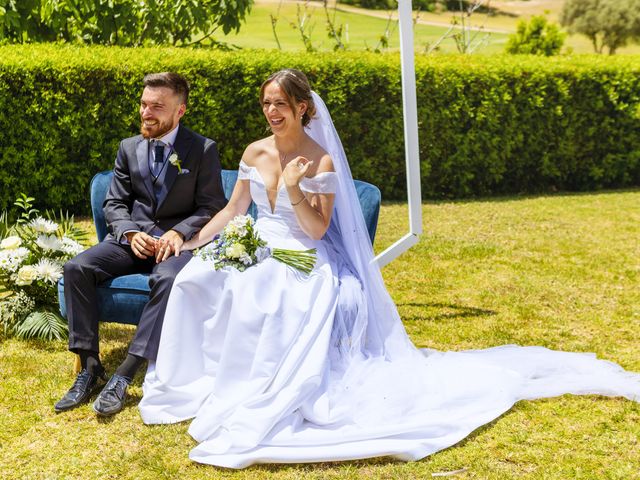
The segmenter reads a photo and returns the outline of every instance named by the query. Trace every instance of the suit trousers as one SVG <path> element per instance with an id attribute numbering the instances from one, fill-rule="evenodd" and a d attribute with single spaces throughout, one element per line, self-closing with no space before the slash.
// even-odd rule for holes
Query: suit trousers
<path id="1" fill-rule="evenodd" d="M 70 351 L 87 350 L 99 352 L 99 317 L 97 293 L 97 285 L 106 280 L 118 276 L 136 273 L 149 273 L 150 298 L 144 309 L 129 349 L 129 353 L 151 360 L 155 360 L 157 353 L 165 311 L 171 287 L 176 276 L 192 257 L 192 252 L 184 251 L 178 257 L 172 256 L 157 265 L 153 257 L 144 260 L 136 257 L 129 245 L 119 243 L 113 239 L 107 239 L 76 256 L 64 265 L 64 291 L 69 329 L 69 347 Z"/>

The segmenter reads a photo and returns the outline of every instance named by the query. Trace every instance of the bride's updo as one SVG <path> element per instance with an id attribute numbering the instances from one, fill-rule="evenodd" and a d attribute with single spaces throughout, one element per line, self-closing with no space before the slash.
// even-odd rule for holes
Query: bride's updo
<path id="1" fill-rule="evenodd" d="M 291 108 L 294 109 L 295 103 L 299 103 L 303 101 L 307 104 L 307 108 L 302 118 L 302 125 L 307 126 L 316 113 L 315 106 L 312 97 L 310 84 L 305 74 L 297 69 L 284 69 L 272 74 L 261 85 L 259 98 L 261 106 L 263 104 L 265 88 L 272 82 L 276 82 L 280 87 L 284 93 Z"/>

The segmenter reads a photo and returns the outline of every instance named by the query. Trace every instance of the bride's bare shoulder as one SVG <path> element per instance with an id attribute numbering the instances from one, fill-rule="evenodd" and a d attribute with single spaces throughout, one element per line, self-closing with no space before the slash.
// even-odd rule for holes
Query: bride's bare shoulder
<path id="1" fill-rule="evenodd" d="M 263 156 L 268 154 L 273 148 L 273 137 L 268 137 L 256 141 L 250 144 L 246 147 L 242 157 L 242 161 L 249 166 L 256 166 L 257 161 Z"/>
<path id="2" fill-rule="evenodd" d="M 313 174 L 321 173 L 326 172 L 331 172 L 335 171 L 332 159 L 330 155 L 318 144 L 314 142 L 314 146 L 312 155 L 311 155 L 314 162 L 317 166 L 314 170 Z"/>

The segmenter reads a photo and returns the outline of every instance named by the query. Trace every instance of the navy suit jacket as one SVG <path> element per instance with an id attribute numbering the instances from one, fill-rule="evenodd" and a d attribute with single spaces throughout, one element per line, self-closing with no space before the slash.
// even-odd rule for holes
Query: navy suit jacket
<path id="1" fill-rule="evenodd" d="M 120 144 L 114 169 L 114 175 L 103 205 L 108 231 L 107 237 L 120 242 L 125 232 L 134 230 L 149 233 L 157 227 L 164 231 L 172 229 L 182 234 L 186 240 L 190 238 L 216 213 L 223 208 L 226 204 L 221 178 L 221 167 L 215 142 L 180 125 L 174 147 L 181 162 L 182 173 L 180 175 L 177 167 L 168 162 L 160 203 L 157 202 L 153 191 L 152 178 L 149 168 L 148 140 L 139 135 L 123 140 Z"/>

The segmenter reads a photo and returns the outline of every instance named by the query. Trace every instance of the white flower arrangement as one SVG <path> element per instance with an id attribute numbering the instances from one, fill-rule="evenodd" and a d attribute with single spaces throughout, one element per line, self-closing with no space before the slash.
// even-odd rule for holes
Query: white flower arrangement
<path id="1" fill-rule="evenodd" d="M 57 293 L 57 283 L 63 274 L 63 266 L 66 261 L 85 249 L 78 241 L 87 235 L 73 226 L 73 217 L 62 216 L 59 222 L 38 215 L 38 211 L 31 207 L 32 198 L 24 196 L 14 204 L 24 211 L 17 222 L 9 227 L 6 223 L 0 233 L 0 294 L 0 320 L 5 332 L 10 331 L 22 336 L 39 336 L 49 338 L 63 338 L 66 333 L 66 323 L 58 314 Z"/>

